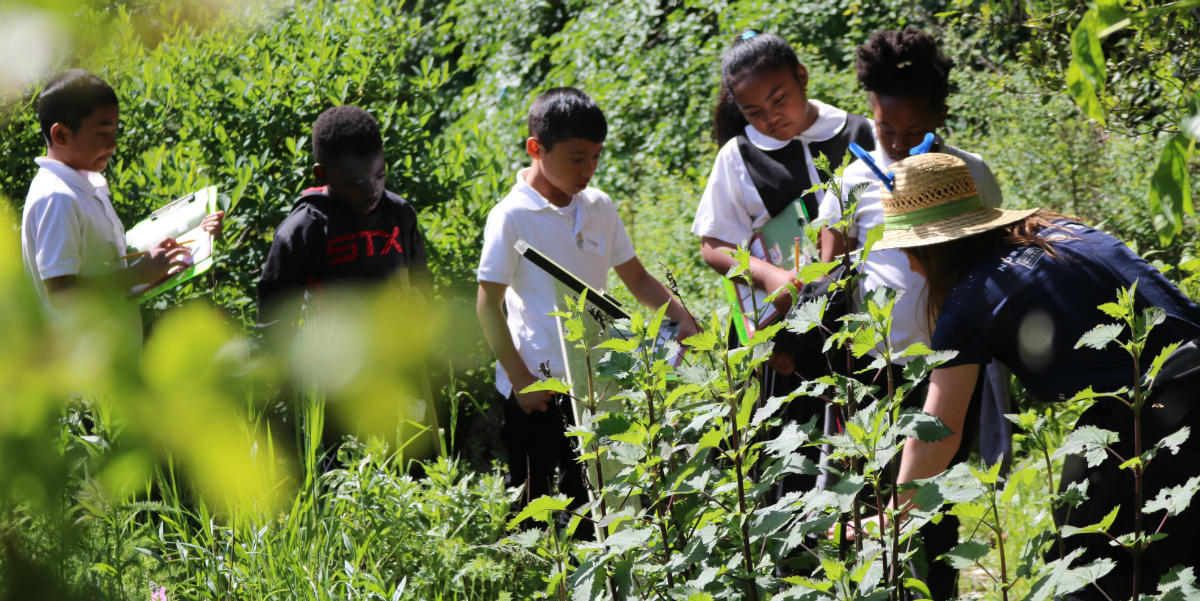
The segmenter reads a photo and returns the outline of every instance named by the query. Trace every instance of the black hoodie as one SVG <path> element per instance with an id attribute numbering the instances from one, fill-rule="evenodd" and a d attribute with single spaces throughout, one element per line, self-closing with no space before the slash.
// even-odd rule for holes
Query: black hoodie
<path id="1" fill-rule="evenodd" d="M 281 299 L 304 292 L 317 292 L 326 284 L 380 282 L 407 268 L 411 282 L 428 281 L 427 258 L 423 238 L 418 228 L 416 213 L 410 204 L 398 195 L 385 191 L 384 196 L 370 213 L 363 215 L 352 213 L 328 196 L 326 188 L 312 188 L 304 192 L 286 219 L 278 226 L 258 284 L 260 322 L 268 322 L 263 312 L 270 312 Z"/>

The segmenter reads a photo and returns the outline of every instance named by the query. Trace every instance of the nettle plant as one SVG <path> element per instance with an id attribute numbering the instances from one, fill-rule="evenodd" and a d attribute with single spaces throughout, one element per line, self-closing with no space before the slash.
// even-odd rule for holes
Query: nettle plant
<path id="1" fill-rule="evenodd" d="M 985 573 L 997 598 L 1020 592 L 1027 599 L 1049 599 L 1083 588 L 1114 566 L 1105 560 L 1073 567 L 1078 551 L 1046 564 L 1042 554 L 1075 533 L 1106 531 L 1112 520 L 1083 529 L 1047 528 L 1029 538 L 1019 553 L 1007 554 L 1003 543 L 1013 499 L 1047 482 L 1039 503 L 1078 503 L 1087 494 L 1077 486 L 1055 496 L 1055 460 L 1074 452 L 1101 459 L 1114 433 L 1098 437 L 1075 432 L 1060 449 L 1052 426 L 1034 410 L 1011 416 L 1042 454 L 1006 473 L 1001 465 L 958 464 L 932 479 L 897 485 L 899 454 L 909 436 L 929 443 L 951 433 L 939 419 L 907 406 L 914 390 L 949 353 L 934 353 L 921 344 L 895 350 L 889 339 L 895 291 L 855 292 L 864 255 L 807 267 L 801 277 L 807 281 L 849 266 L 829 287 L 843 290 L 844 314 L 835 320 L 827 295 L 802 303 L 784 321 L 759 330 L 744 347 L 728 345 L 729 309 L 714 311 L 705 331 L 684 341 L 692 350 L 678 369 L 666 362 L 676 349 L 673 342 L 655 347 L 666 309 L 619 324 L 620 337 L 604 340 L 588 336 L 583 298 L 562 314 L 569 342 L 585 354 L 589 371 L 586 393 L 575 399 L 581 418 L 572 431 L 592 477 L 597 463 L 606 467 L 589 505 L 570 513 L 565 496 L 538 498 L 510 522 L 510 528 L 531 517 L 547 527 L 514 534 L 505 542 L 532 550 L 550 565 L 543 596 L 561 599 L 917 599 L 931 596 L 916 574 L 919 528 L 950 513 L 964 520 L 960 543 L 938 559 L 960 569 L 974 567 Z M 787 395 L 763 398 L 764 368 L 781 329 L 823 335 L 828 374 L 802 383 Z M 789 403 L 816 400 L 829 404 L 844 429 L 823 433 L 814 422 L 796 423 L 782 418 Z M 1126 320 L 1135 334 L 1127 345 L 1135 361 L 1154 317 L 1132 317 L 1132 293 L 1105 310 Z M 1179 513 L 1192 490 L 1176 490 L 1145 506 L 1147 511 Z M 824 474 L 823 487 L 781 492 L 785 477 Z M 1172 571 L 1162 583 L 1163 593 L 1193 590 L 1191 571 Z M 569 541 L 583 519 L 596 521 L 596 540 Z M 1136 552 L 1159 534 L 1140 533 L 1117 540 Z M 1120 328 L 1087 334 L 1080 344 L 1112 343 Z M 741 250 L 728 277 L 748 279 L 748 254 Z M 550 379 L 535 386 L 570 395 L 567 384 Z M 898 491 L 915 490 L 913 506 L 897 507 Z M 1158 443 L 1152 450 L 1177 447 L 1185 432 Z M 825 188 L 841 199 L 840 169 Z M 818 464 L 800 452 L 813 447 L 824 449 Z M 849 216 L 861 188 L 850 191 Z M 1138 450 L 1144 462 L 1154 453 Z M 848 218 L 831 226 L 845 229 Z"/>

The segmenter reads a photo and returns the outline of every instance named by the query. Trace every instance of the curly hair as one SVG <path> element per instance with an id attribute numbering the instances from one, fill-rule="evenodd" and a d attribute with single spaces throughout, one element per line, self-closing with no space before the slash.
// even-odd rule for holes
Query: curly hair
<path id="1" fill-rule="evenodd" d="M 949 74 L 954 66 L 954 61 L 942 52 L 934 37 L 915 27 L 910 25 L 901 30 L 876 31 L 856 52 L 857 58 L 855 67 L 858 81 L 862 88 L 877 95 L 904 97 L 925 97 L 936 111 L 947 108 L 946 100 L 950 92 Z"/>
<path id="2" fill-rule="evenodd" d="M 363 109 L 355 106 L 344 105 L 331 108 L 319 115 L 313 126 L 312 137 L 312 145 L 315 162 L 325 164 L 344 156 L 362 157 L 382 150 L 382 138 L 378 124 L 372 115 Z"/>

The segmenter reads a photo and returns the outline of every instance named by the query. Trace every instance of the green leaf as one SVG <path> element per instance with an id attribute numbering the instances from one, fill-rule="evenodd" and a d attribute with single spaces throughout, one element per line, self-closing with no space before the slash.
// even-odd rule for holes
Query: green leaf
<path id="1" fill-rule="evenodd" d="M 602 436 L 609 437 L 626 432 L 630 429 L 631 423 L 627 417 L 617 414 L 608 414 L 596 422 L 595 429 L 595 434 Z"/>
<path id="2" fill-rule="evenodd" d="M 987 545 L 976 541 L 968 541 L 956 545 L 953 549 L 939 557 L 939 558 L 958 570 L 969 568 L 977 563 L 990 552 L 991 548 Z"/>
<path id="3" fill-rule="evenodd" d="M 1146 372 L 1144 378 L 1144 382 L 1148 387 L 1152 387 L 1156 378 L 1170 355 L 1181 345 L 1180 341 L 1166 345 L 1155 357 Z"/>
<path id="4" fill-rule="evenodd" d="M 1170 138 L 1164 147 L 1151 178 L 1148 200 L 1154 226 L 1159 236 L 1160 242 L 1166 245 L 1183 230 L 1183 214 L 1195 215 L 1189 182 L 1188 165 L 1194 153 L 1195 141 L 1180 133 Z"/>
<path id="5" fill-rule="evenodd" d="M 1200 476 L 1191 478 L 1185 483 L 1178 486 L 1160 489 L 1155 499 L 1146 503 L 1143 512 L 1148 514 L 1165 510 L 1171 516 L 1178 515 L 1188 507 L 1193 497 L 1200 488 Z"/>
<path id="6" fill-rule="evenodd" d="M 905 410 L 899 417 L 896 423 L 897 432 L 901 435 L 917 439 L 923 442 L 935 442 L 953 434 L 953 430 L 946 425 L 941 419 L 935 416 L 921 411 L 911 410 Z"/>
<path id="7" fill-rule="evenodd" d="M 1085 426 L 1076 429 L 1067 436 L 1062 445 L 1054 454 L 1054 459 L 1070 455 L 1079 455 L 1085 458 L 1089 467 L 1098 467 L 1107 457 L 1107 446 L 1116 443 L 1119 439 L 1118 433 L 1093 426 Z"/>
<path id="8" fill-rule="evenodd" d="M 1117 324 L 1106 324 L 1097 326 L 1080 337 L 1075 346 L 1076 349 L 1086 346 L 1095 349 L 1099 350 L 1104 348 L 1117 339 L 1124 329 L 1124 326 Z"/>
<path id="9" fill-rule="evenodd" d="M 622 553 L 637 548 L 643 547 L 650 539 L 654 533 L 653 528 L 624 528 L 606 538 L 604 542 L 610 553 Z"/>
<path id="10" fill-rule="evenodd" d="M 1125 320 L 1128 316 L 1128 310 L 1120 304 L 1112 302 L 1108 302 L 1098 306 L 1099 311 L 1100 310 L 1110 317 L 1119 320 Z"/>
<path id="11" fill-rule="evenodd" d="M 1062 528 L 1062 537 L 1068 537 L 1077 534 L 1083 534 L 1107 532 L 1115 520 L 1120 508 L 1120 505 L 1114 507 L 1100 522 L 1082 527 L 1076 527 L 1065 525 Z"/>
<path id="12" fill-rule="evenodd" d="M 1175 566 L 1162 577 L 1158 584 L 1159 595 L 1144 597 L 1148 601 L 1200 601 L 1200 590 L 1197 586 L 1193 567 Z"/>
<path id="13" fill-rule="evenodd" d="M 712 351 L 717 343 L 718 339 L 713 330 L 706 330 L 683 340 L 683 344 L 690 346 L 693 350 L 700 351 Z"/>
<path id="14" fill-rule="evenodd" d="M 1165 448 L 1170 450 L 1172 454 L 1178 454 L 1180 447 L 1188 438 L 1190 434 L 1190 427 L 1184 426 L 1175 432 L 1159 440 L 1154 446 L 1155 450 L 1161 450 Z"/>
<path id="15" fill-rule="evenodd" d="M 1085 115 L 1105 125 L 1105 114 L 1100 99 L 1106 79 L 1105 60 L 1098 35 L 1102 25 L 1100 17 L 1096 9 L 1091 9 L 1085 12 L 1071 36 L 1071 59 L 1066 76 L 1067 91 Z"/>
<path id="16" fill-rule="evenodd" d="M 511 530 L 516 528 L 523 520 L 530 519 L 545 523 L 550 523 L 552 512 L 565 511 L 570 501 L 564 494 L 552 496 L 542 496 L 535 499 L 527 505 L 513 518 L 507 524 L 507 528 Z"/>
<path id="17" fill-rule="evenodd" d="M 519 392 L 526 393 L 541 391 L 550 391 L 559 394 L 570 394 L 570 388 L 563 382 L 555 377 L 549 379 L 536 381 L 523 389 Z"/>
<path id="18" fill-rule="evenodd" d="M 631 353 L 637 349 L 639 344 L 638 340 L 631 337 L 626 339 L 615 338 L 604 341 L 595 348 L 600 349 L 610 349 L 620 353 Z"/>

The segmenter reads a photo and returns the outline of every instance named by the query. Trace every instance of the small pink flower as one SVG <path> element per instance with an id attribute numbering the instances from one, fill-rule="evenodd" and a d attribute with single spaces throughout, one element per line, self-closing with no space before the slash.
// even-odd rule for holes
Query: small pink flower
<path id="1" fill-rule="evenodd" d="M 167 595 L 166 587 L 159 587 L 158 589 L 154 590 L 150 598 L 150 601 L 170 601 Z"/>

